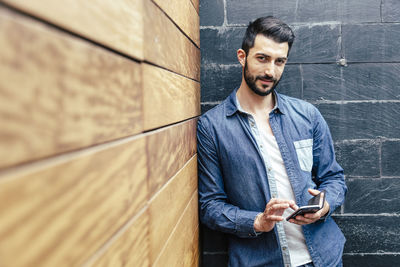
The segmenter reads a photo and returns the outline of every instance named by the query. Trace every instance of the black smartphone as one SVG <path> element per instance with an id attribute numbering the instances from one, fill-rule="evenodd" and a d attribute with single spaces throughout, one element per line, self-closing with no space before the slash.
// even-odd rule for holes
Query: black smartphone
<path id="1" fill-rule="evenodd" d="M 299 209 L 295 211 L 289 216 L 285 219 L 288 221 L 291 219 L 294 219 L 296 216 L 301 215 L 308 213 L 314 213 L 323 208 L 324 207 L 325 197 L 325 192 L 323 191 L 309 200 L 307 205 L 299 207 Z"/>

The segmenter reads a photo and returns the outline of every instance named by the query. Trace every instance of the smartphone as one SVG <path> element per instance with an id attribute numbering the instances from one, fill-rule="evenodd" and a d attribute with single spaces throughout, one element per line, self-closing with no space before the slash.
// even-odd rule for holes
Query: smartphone
<path id="1" fill-rule="evenodd" d="M 294 219 L 296 216 L 301 215 L 308 213 L 314 213 L 323 208 L 324 207 L 325 197 L 325 192 L 323 191 L 309 200 L 307 205 L 306 206 L 302 206 L 300 207 L 289 216 L 285 219 L 288 221 L 291 219 Z"/>

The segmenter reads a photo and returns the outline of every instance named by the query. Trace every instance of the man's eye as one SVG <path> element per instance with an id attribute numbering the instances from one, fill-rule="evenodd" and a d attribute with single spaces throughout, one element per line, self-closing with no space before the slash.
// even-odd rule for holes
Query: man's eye
<path id="1" fill-rule="evenodd" d="M 265 61 L 265 57 L 261 57 L 263 56 L 259 57 L 258 58 L 258 59 L 263 61 L 264 59 Z"/>

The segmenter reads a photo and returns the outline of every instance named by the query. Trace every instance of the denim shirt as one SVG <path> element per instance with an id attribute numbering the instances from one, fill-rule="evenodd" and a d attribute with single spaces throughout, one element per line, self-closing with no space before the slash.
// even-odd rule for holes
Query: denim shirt
<path id="1" fill-rule="evenodd" d="M 236 89 L 220 104 L 203 115 L 198 122 L 198 155 L 200 220 L 210 228 L 228 233 L 229 249 L 229 266 L 269 266 L 273 267 L 284 266 L 282 251 L 276 227 L 269 232 L 258 234 L 254 231 L 254 220 L 257 214 L 264 211 L 266 205 L 271 198 L 266 168 L 262 155 L 250 128 L 247 115 L 239 111 L 236 102 Z M 269 115 L 269 122 L 279 147 L 295 197 L 298 206 L 305 205 L 311 196 L 306 189 L 313 188 L 326 191 L 326 199 L 330 206 L 330 210 L 325 219 L 303 226 L 306 244 L 316 267 L 332 267 L 340 264 L 345 239 L 342 233 L 330 215 L 338 207 L 343 203 L 347 188 L 344 181 L 343 170 L 336 161 L 331 137 L 327 124 L 317 109 L 307 102 L 276 93 L 276 105 Z"/>

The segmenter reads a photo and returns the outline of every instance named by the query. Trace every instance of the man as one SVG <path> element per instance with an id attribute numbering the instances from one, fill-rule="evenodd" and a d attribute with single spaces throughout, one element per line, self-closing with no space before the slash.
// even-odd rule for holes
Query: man
<path id="1" fill-rule="evenodd" d="M 307 102 L 279 94 L 274 91 L 282 75 L 294 37 L 292 30 L 281 21 L 273 17 L 262 17 L 249 24 L 241 48 L 236 53 L 243 70 L 241 85 L 223 102 L 203 115 L 198 121 L 199 199 L 201 221 L 209 227 L 229 234 L 229 266 L 249 267 L 254 266 L 306 266 L 327 267 L 342 266 L 341 259 L 345 238 L 330 215 L 344 200 L 346 189 L 342 168 L 336 162 L 330 133 L 326 123 L 316 108 Z M 324 207 L 317 212 L 300 215 L 288 222 L 285 218 L 300 206 L 305 205 L 312 196 L 316 195 L 324 190 L 326 199 Z"/>

